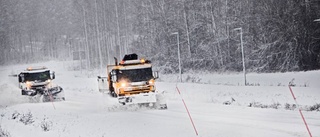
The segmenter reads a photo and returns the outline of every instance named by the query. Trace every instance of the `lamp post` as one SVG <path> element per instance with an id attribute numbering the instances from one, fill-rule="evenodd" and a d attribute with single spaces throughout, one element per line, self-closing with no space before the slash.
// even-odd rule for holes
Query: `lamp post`
<path id="1" fill-rule="evenodd" d="M 243 72 L 244 77 L 245 87 L 247 85 L 246 78 L 246 73 L 245 64 L 244 53 L 243 42 L 242 33 L 243 35 L 242 28 L 240 27 L 238 28 L 233 29 L 236 31 L 240 30 L 240 40 L 241 44 L 242 58 Z"/>
<path id="2" fill-rule="evenodd" d="M 181 64 L 180 51 L 179 38 L 179 32 L 174 32 L 176 33 L 172 33 L 172 35 L 177 35 L 177 39 L 178 53 L 179 67 L 179 77 L 181 83 L 182 81 L 182 77 L 181 68 Z"/>

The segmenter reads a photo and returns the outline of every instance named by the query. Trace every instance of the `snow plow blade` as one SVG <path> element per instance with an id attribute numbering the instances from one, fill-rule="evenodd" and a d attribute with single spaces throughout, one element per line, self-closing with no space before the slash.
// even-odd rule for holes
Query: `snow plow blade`
<path id="1" fill-rule="evenodd" d="M 128 96 L 122 96 L 118 97 L 119 103 L 124 104 L 124 105 L 127 104 L 133 104 L 150 103 L 155 103 L 157 101 L 156 97 L 156 93 L 139 93 L 141 94 L 137 94 Z"/>
<path id="2" fill-rule="evenodd" d="M 50 88 L 44 95 L 43 102 L 56 101 L 65 101 L 64 91 L 59 85 L 58 87 Z"/>
<path id="3" fill-rule="evenodd" d="M 33 90 L 21 90 L 22 95 L 33 96 L 37 95 L 37 91 Z"/>
<path id="4" fill-rule="evenodd" d="M 152 107 L 159 109 L 167 109 L 167 107 L 164 95 L 163 93 L 139 93 L 141 94 L 137 94 L 128 96 L 122 96 L 118 97 L 119 103 L 124 104 L 122 105 L 136 104 L 141 105 L 146 104 Z"/>
<path id="5" fill-rule="evenodd" d="M 59 86 L 56 87 L 48 89 L 37 89 L 23 90 L 21 91 L 22 95 L 30 96 L 31 98 L 35 98 L 37 99 L 32 99 L 33 101 L 31 102 L 40 102 L 40 99 L 37 98 L 40 98 L 42 95 L 42 100 L 43 102 L 58 101 L 63 101 L 65 100 L 64 93 L 63 89 Z M 39 101 L 36 101 L 37 100 Z"/>

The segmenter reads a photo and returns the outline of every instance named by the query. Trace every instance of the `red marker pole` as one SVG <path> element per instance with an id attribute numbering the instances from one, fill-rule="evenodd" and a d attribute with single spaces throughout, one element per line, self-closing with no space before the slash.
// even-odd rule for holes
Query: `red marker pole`
<path id="1" fill-rule="evenodd" d="M 53 98 L 52 94 L 48 91 L 50 97 L 50 101 L 51 101 L 54 108 L 55 109 L 56 109 L 54 103 L 53 102 Z"/>
<path id="2" fill-rule="evenodd" d="M 184 100 L 181 95 L 180 92 L 179 88 L 176 86 L 176 88 L 181 98 L 185 108 L 187 112 L 193 127 L 196 134 L 198 137 L 198 133 L 193 121 L 188 109 L 186 105 Z"/>
<path id="3" fill-rule="evenodd" d="M 299 108 L 299 112 L 302 119 L 305 125 L 310 137 L 312 137 L 312 135 L 307 124 L 305 119 L 303 115 L 300 107 Z M 297 107 L 298 106 L 299 106 L 298 104 L 295 96 L 290 85 L 288 86 L 293 97 Z"/>

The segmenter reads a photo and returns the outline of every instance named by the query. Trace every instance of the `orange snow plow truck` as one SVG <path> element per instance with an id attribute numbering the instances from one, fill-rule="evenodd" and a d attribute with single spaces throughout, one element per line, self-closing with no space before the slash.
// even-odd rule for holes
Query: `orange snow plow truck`
<path id="1" fill-rule="evenodd" d="M 104 92 L 108 93 L 112 97 L 117 98 L 119 102 L 124 105 L 129 104 L 141 104 L 156 108 L 163 109 L 167 109 L 166 101 L 165 100 L 164 94 L 162 91 L 161 93 L 156 90 L 155 80 L 158 78 L 158 72 L 152 70 L 152 66 L 151 61 L 143 59 L 144 58 L 138 59 L 138 54 L 129 54 L 124 56 L 124 57 L 119 63 L 115 57 L 115 65 L 107 65 L 107 71 L 108 77 L 102 77 L 98 76 L 99 90 L 100 92 Z"/>

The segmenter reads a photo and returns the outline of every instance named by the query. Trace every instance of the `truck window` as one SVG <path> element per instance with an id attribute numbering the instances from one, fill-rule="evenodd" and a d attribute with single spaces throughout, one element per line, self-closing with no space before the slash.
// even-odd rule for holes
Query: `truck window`
<path id="1" fill-rule="evenodd" d="M 152 71 L 152 69 L 150 68 L 143 68 L 141 69 L 136 69 L 124 70 L 120 70 L 119 69 L 118 74 L 117 76 L 118 80 L 122 80 L 123 79 L 128 81 L 133 82 L 148 81 L 153 78 Z"/>
<path id="2" fill-rule="evenodd" d="M 24 75 L 25 81 L 33 81 L 37 80 L 41 81 L 45 81 L 49 79 L 50 79 L 50 72 L 48 71 L 43 71 L 45 72 L 31 73 L 25 73 Z"/>

